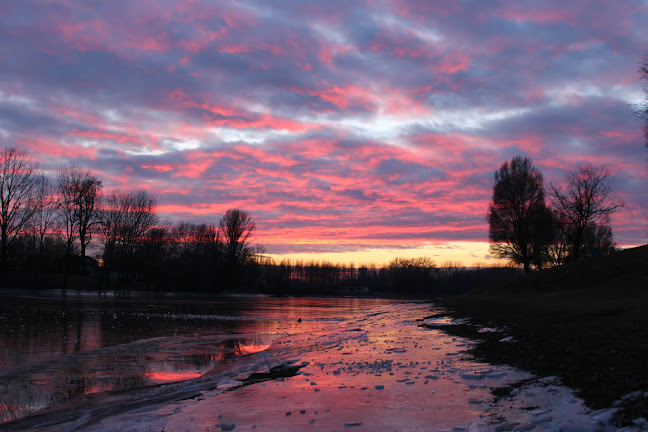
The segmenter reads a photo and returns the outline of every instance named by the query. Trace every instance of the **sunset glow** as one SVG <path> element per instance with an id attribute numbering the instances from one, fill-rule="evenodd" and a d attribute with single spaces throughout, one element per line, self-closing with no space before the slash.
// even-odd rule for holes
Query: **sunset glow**
<path id="1" fill-rule="evenodd" d="M 162 220 L 216 223 L 227 209 L 240 208 L 250 213 L 258 228 L 251 241 L 265 246 L 270 257 L 381 265 L 396 257 L 428 256 L 440 264 L 452 260 L 468 265 L 497 262 L 488 253 L 487 207 L 491 198 L 494 172 L 502 162 L 520 154 L 531 158 L 548 182 L 560 182 L 566 172 L 585 162 L 609 168 L 614 189 L 627 205 L 611 222 L 619 246 L 646 244 L 648 159 L 640 123 L 631 113 L 642 94 L 636 62 L 648 48 L 648 5 L 645 1 L 607 2 L 422 2 L 414 0 L 375 2 L 161 0 L 154 2 L 89 2 L 74 0 L 35 3 L 13 0 L 0 3 L 0 145 L 24 148 L 52 178 L 60 165 L 73 159 L 103 179 L 105 191 L 143 188 L 157 197 Z"/>

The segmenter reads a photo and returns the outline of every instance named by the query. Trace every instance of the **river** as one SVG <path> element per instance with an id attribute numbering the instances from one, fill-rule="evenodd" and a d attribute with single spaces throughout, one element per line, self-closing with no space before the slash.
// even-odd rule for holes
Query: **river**
<path id="1" fill-rule="evenodd" d="M 422 326 L 432 315 L 444 312 L 430 303 L 354 298 L 319 298 L 221 297 L 132 293 L 124 295 L 85 293 L 0 293 L 0 430 L 27 430 L 140 431 L 163 430 L 213 431 L 232 430 L 312 431 L 353 430 L 359 431 L 608 430 L 601 419 L 610 413 L 590 413 L 573 393 L 550 377 L 538 378 L 506 366 L 495 366 L 475 361 L 468 352 L 474 341 L 450 336 L 439 330 Z M 496 399 L 490 391 L 523 380 L 506 399 Z M 452 323 L 451 319 L 442 316 L 431 320 Z"/>
<path id="2" fill-rule="evenodd" d="M 0 395 L 4 396 L 4 403 L 0 407 L 0 422 L 14 419 L 82 395 L 114 390 L 128 390 L 150 385 L 196 378 L 228 359 L 267 349 L 277 337 L 291 334 L 317 331 L 327 326 L 365 313 L 377 305 L 389 304 L 390 300 L 346 298 L 274 298 L 262 296 L 219 296 L 134 292 L 119 294 L 111 293 L 77 292 L 69 291 L 0 292 Z"/>

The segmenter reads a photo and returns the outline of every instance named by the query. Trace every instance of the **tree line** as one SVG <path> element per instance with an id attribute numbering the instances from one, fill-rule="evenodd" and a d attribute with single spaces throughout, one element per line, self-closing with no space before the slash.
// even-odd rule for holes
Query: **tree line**
<path id="1" fill-rule="evenodd" d="M 505 161 L 495 173 L 492 199 L 488 211 L 490 250 L 497 256 L 523 266 L 525 272 L 530 272 L 532 267 L 540 268 L 561 265 L 570 261 L 577 261 L 585 257 L 610 254 L 615 248 L 610 221 L 611 215 L 623 207 L 625 203 L 613 194 L 608 171 L 602 167 L 597 168 L 587 164 L 568 172 L 563 185 L 550 184 L 546 189 L 542 174 L 527 157 L 516 156 L 509 162 Z"/>
<path id="2" fill-rule="evenodd" d="M 145 190 L 114 191 L 103 193 L 103 181 L 74 162 L 60 166 L 54 181 L 40 171 L 27 152 L 17 148 L 0 149 L 0 268 L 4 273 L 9 269 L 32 270 L 38 276 L 45 272 L 60 272 L 63 276 L 63 287 L 67 288 L 69 275 L 94 273 L 103 286 L 123 285 L 134 279 L 165 285 L 171 282 L 190 282 L 195 279 L 215 290 L 233 286 L 240 282 L 244 269 L 261 250 L 252 246 L 249 239 L 256 226 L 248 213 L 238 209 L 228 210 L 216 224 L 202 224 L 161 222 L 156 211 L 157 199 Z M 102 248 L 98 256 L 102 265 L 99 271 L 96 260 L 88 257 L 88 249 L 93 239 Z"/>
<path id="3" fill-rule="evenodd" d="M 427 298 L 458 294 L 508 279 L 518 274 L 519 270 L 513 267 L 475 265 L 469 269 L 459 263 L 449 261 L 439 265 L 426 256 L 415 258 L 395 258 L 382 267 L 372 264 L 355 266 L 351 264 L 337 264 L 324 261 L 320 262 L 292 261 L 285 260 L 278 263 L 269 260 L 261 264 L 260 269 L 262 291 L 276 295 L 305 295 L 338 294 L 371 295 L 378 296 Z"/>

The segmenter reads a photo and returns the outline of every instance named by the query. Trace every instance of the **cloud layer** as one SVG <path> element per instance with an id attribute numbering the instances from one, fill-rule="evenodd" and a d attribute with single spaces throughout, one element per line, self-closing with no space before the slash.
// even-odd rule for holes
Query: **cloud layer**
<path id="1" fill-rule="evenodd" d="M 613 175 L 615 189 L 628 205 L 612 222 L 617 241 L 624 246 L 645 242 L 645 218 L 648 213 L 648 169 L 640 124 L 633 118 L 631 106 L 642 96 L 636 61 L 648 47 L 648 5 L 645 1 L 609 2 L 555 2 L 283 1 L 180 1 L 96 2 L 55 0 L 36 3 L 10 0 L 0 5 L 0 141 L 30 150 L 42 167 L 53 173 L 62 162 L 75 159 L 104 179 L 106 189 L 145 188 L 158 197 L 162 214 L 176 219 L 215 222 L 226 209 L 236 207 L 249 211 L 259 226 L 255 240 L 274 254 L 420 248 L 427 245 L 487 241 L 486 209 L 491 196 L 494 169 L 517 154 L 529 156 L 550 182 L 560 182 L 566 171 L 584 163 L 606 166 Z"/>

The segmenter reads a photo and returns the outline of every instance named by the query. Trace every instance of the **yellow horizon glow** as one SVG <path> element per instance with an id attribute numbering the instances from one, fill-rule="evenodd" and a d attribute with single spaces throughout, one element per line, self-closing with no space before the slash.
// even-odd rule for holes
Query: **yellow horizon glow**
<path id="1" fill-rule="evenodd" d="M 448 262 L 457 263 L 461 266 L 470 267 L 477 264 L 490 265 L 508 265 L 508 261 L 496 258 L 490 255 L 488 242 L 455 241 L 457 242 L 438 243 L 409 248 L 393 248 L 367 249 L 353 252 L 291 253 L 276 254 L 270 253 L 266 255 L 279 263 L 283 260 L 311 262 L 330 262 L 335 264 L 360 266 L 373 264 L 379 267 L 385 266 L 395 258 L 410 258 L 427 257 L 433 260 L 438 267 Z"/>
<path id="2" fill-rule="evenodd" d="M 391 248 L 373 249 L 369 248 L 365 250 L 349 252 L 301 253 L 265 254 L 279 264 L 282 260 L 309 262 L 327 262 L 340 265 L 367 266 L 373 264 L 378 267 L 386 267 L 393 258 L 410 258 L 427 257 L 433 260 L 438 267 L 450 262 L 465 267 L 474 267 L 479 264 L 487 266 L 507 266 L 512 265 L 509 260 L 501 259 L 490 255 L 488 242 L 455 241 L 451 242 L 432 244 L 419 247 L 403 248 Z M 643 246 L 643 243 L 634 244 L 616 245 L 620 249 L 625 249 Z"/>

